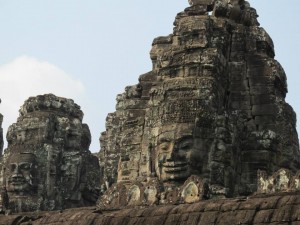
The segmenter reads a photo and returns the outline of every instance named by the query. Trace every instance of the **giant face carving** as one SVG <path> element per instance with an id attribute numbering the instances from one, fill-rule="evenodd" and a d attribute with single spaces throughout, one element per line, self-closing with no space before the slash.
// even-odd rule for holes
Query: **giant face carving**
<path id="1" fill-rule="evenodd" d="M 157 175 L 161 181 L 183 181 L 187 179 L 190 175 L 197 175 L 201 174 L 203 157 L 203 148 L 202 142 L 199 138 L 195 138 L 193 134 L 193 125 L 181 124 L 183 125 L 169 126 L 163 127 L 157 139 L 155 159 L 155 170 Z"/>
<path id="2" fill-rule="evenodd" d="M 20 110 L 20 115 L 16 123 L 11 125 L 7 135 L 8 142 L 8 146 L 3 157 L 3 164 L 0 178 L 7 189 L 9 200 L 9 208 L 14 212 L 42 210 L 49 210 L 90 205 L 94 204 L 98 196 L 99 170 L 97 157 L 91 155 L 89 149 L 90 142 L 91 138 L 88 126 L 82 123 L 83 114 L 79 106 L 70 99 L 61 98 L 51 94 L 28 98 Z"/>
<path id="3" fill-rule="evenodd" d="M 36 160 L 34 155 L 30 153 L 17 153 L 19 154 L 14 154 L 9 157 L 5 170 L 6 184 L 7 191 L 10 192 L 18 194 L 28 194 L 34 192 L 36 188 Z"/>
<path id="4" fill-rule="evenodd" d="M 77 118 L 59 117 L 57 126 L 59 130 L 61 130 L 65 132 L 65 136 L 64 138 L 65 144 L 64 146 L 67 151 L 74 150 L 80 150 L 81 146 L 82 126 L 82 122 Z"/>

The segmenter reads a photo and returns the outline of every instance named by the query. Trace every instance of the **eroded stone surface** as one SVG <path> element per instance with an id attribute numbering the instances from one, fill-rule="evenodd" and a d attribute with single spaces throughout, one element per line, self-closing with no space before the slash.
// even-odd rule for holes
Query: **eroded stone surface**
<path id="1" fill-rule="evenodd" d="M 9 127 L 7 135 L 8 146 L 3 156 L 3 164 L 1 173 L 2 187 L 4 190 L 4 197 L 6 191 L 6 209 L 14 212 L 61 209 L 95 204 L 100 188 L 100 171 L 97 157 L 93 156 L 89 151 L 89 147 L 91 140 L 90 132 L 88 126 L 82 123 L 83 114 L 79 107 L 73 100 L 54 96 L 50 94 L 29 98 L 20 109 L 20 115 L 16 122 Z"/>
<path id="2" fill-rule="evenodd" d="M 258 171 L 258 189 L 256 193 L 259 194 L 268 194 L 272 193 L 289 192 L 293 192 L 300 191 L 300 171 L 299 171 L 295 174 L 293 174 L 290 170 L 284 169 L 280 169 L 270 176 L 264 171 Z"/>
<path id="3" fill-rule="evenodd" d="M 294 174 L 299 167 L 299 144 L 295 126 L 296 118 L 294 111 L 285 101 L 287 91 L 286 76 L 282 67 L 274 58 L 274 48 L 272 40 L 264 29 L 259 26 L 256 12 L 247 1 L 231 1 L 220 0 L 214 1 L 190 0 L 190 6 L 176 16 L 173 33 L 167 36 L 154 39 L 150 55 L 153 65 L 153 70 L 140 76 L 138 84 L 124 88 L 125 92 L 117 97 L 116 112 L 109 114 L 106 121 L 106 130 L 100 137 L 101 148 L 100 161 L 103 172 L 102 190 L 114 189 L 115 185 L 121 185 L 118 196 L 125 191 L 124 195 L 133 197 L 113 200 L 126 205 L 141 204 L 146 183 L 152 180 L 157 180 L 157 186 L 151 188 L 151 203 L 176 203 L 184 184 L 189 177 L 196 176 L 209 186 L 211 197 L 226 197 L 251 194 L 257 190 L 257 170 L 265 170 L 269 175 L 281 168 L 289 169 Z M 196 184 L 191 184 L 186 187 L 186 193 L 197 194 Z M 191 202 L 197 198 L 186 198 L 185 202 Z M 102 199 L 113 196 L 106 193 Z"/>
<path id="4" fill-rule="evenodd" d="M 4 144 L 3 137 L 3 127 L 2 129 L 3 116 L 4 115 L 0 114 L 0 154 L 2 155 L 3 148 Z M 0 98 L 0 102 L 1 104 L 1 100 Z"/>
<path id="5" fill-rule="evenodd" d="M 285 195 L 270 196 L 233 199 L 223 199 L 203 201 L 191 204 L 172 205 L 164 206 L 140 207 L 131 207 L 117 211 L 113 210 L 107 211 L 98 210 L 95 208 L 87 208 L 71 209 L 60 211 L 43 213 L 27 214 L 3 216 L 0 215 L 1 224 L 6 225 L 64 225 L 68 224 L 77 225 L 105 225 L 110 224 L 119 225 L 136 224 L 159 225 L 171 225 L 175 224 L 188 225 L 230 225 L 247 224 L 260 225 L 265 224 L 298 225 L 300 222 L 299 217 L 300 203 L 300 197 L 299 193 L 290 193 Z"/>

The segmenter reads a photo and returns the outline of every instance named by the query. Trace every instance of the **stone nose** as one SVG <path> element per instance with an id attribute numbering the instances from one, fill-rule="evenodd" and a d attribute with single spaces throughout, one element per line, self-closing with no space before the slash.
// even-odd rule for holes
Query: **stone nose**
<path id="1" fill-rule="evenodd" d="M 20 166 L 18 164 L 14 164 L 12 171 L 12 177 L 18 177 L 21 175 L 20 171 L 21 173 L 20 169 Z"/>
<path id="2" fill-rule="evenodd" d="M 169 149 L 166 159 L 168 161 L 174 161 L 176 159 L 178 152 L 178 146 L 177 144 L 172 142 L 171 144 L 170 142 Z"/>

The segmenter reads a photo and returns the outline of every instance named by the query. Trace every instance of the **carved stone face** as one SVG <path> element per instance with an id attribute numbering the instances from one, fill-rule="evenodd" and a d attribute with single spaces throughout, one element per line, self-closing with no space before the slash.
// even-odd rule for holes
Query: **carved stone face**
<path id="1" fill-rule="evenodd" d="M 66 136 L 65 141 L 66 141 L 65 146 L 66 150 L 77 149 L 77 150 L 80 149 L 81 143 L 82 128 L 82 124 L 80 120 L 76 118 L 72 118 L 62 117 L 58 119 L 58 123 L 60 127 L 60 129 L 64 130 L 66 132 Z"/>
<path id="2" fill-rule="evenodd" d="M 201 146 L 198 138 L 194 138 L 193 133 L 193 126 L 187 125 L 177 125 L 176 127 L 174 126 L 164 127 L 160 133 L 157 140 L 155 160 L 155 167 L 156 173 L 160 180 L 164 182 L 167 181 L 183 181 L 193 174 L 200 174 L 201 172 L 202 161 Z"/>
<path id="3" fill-rule="evenodd" d="M 6 163 L 6 168 L 5 172 L 6 176 L 6 187 L 8 192 L 21 193 L 32 193 L 35 189 L 36 183 L 35 185 L 36 173 L 36 162 L 35 157 L 33 154 L 27 153 L 19 153 L 15 155 L 12 155 L 7 164 Z"/>

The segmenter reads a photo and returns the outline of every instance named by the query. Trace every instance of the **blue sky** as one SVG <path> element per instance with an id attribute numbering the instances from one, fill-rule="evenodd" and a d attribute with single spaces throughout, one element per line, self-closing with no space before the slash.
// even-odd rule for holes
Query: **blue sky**
<path id="1" fill-rule="evenodd" d="M 151 70 L 151 63 L 149 55 L 152 41 L 155 37 L 167 35 L 172 32 L 175 15 L 189 5 L 187 0 L 153 0 L 149 1 L 133 0 L 129 1 L 89 0 L 0 0 L 0 92 L 1 102 L 0 111 L 4 116 L 4 126 L 5 133 L 8 125 L 16 121 L 19 108 L 28 97 L 51 92 L 57 95 L 74 99 L 82 108 L 85 114 L 84 120 L 90 127 L 92 134 L 92 144 L 90 148 L 93 152 L 99 151 L 100 147 L 98 140 L 101 132 L 105 130 L 105 118 L 107 113 L 115 111 L 116 95 L 123 92 L 125 86 L 136 84 L 140 75 Z M 251 5 L 258 11 L 260 24 L 271 36 L 275 44 L 276 58 L 283 66 L 287 74 L 289 91 L 287 101 L 293 106 L 295 111 L 300 115 L 300 106 L 297 102 L 300 91 L 298 87 L 299 80 L 298 71 L 300 48 L 300 15 L 297 8 L 298 1 L 290 0 L 288 6 L 278 0 L 252 0 Z"/>

